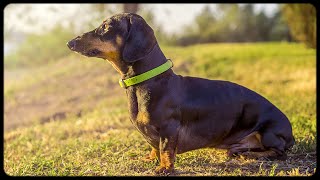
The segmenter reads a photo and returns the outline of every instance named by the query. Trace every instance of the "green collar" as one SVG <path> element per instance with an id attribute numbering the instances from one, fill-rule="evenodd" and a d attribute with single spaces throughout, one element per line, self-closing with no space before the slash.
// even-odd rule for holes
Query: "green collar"
<path id="1" fill-rule="evenodd" d="M 172 67 L 173 67 L 173 64 L 171 60 L 169 58 L 168 61 L 165 63 L 157 67 L 139 75 L 126 79 L 125 80 L 121 79 L 119 81 L 120 86 L 124 88 L 126 88 L 133 85 L 140 83 L 158 75 L 166 71 Z"/>

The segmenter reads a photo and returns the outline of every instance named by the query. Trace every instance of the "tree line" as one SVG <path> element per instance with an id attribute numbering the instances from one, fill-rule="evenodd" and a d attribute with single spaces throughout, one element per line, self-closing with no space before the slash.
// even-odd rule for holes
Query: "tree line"
<path id="1" fill-rule="evenodd" d="M 215 7 L 208 5 L 196 16 L 194 22 L 193 22 L 185 27 L 183 32 L 177 35 L 167 35 L 160 32 L 159 39 L 166 43 L 174 45 L 180 45 L 184 46 L 193 44 L 217 42 L 250 42 L 273 41 L 296 41 L 305 43 L 309 48 L 316 48 L 316 14 L 315 7 L 310 4 L 281 4 L 270 17 L 264 11 L 254 12 L 254 5 L 250 4 L 241 5 L 237 4 L 218 4 Z"/>
<path id="2" fill-rule="evenodd" d="M 145 8 L 143 4 L 132 3 L 130 4 L 118 4 L 114 5 L 104 4 L 90 4 L 84 5 L 70 17 L 76 19 L 82 13 L 86 13 L 90 17 L 82 19 L 81 25 L 79 28 L 79 21 L 68 20 L 68 28 L 64 31 L 68 30 L 77 34 L 87 29 L 96 27 L 101 21 L 102 17 L 107 17 L 119 12 L 131 12 L 139 14 L 150 24 L 154 30 L 158 40 L 162 43 L 173 45 L 180 45 L 184 46 L 194 44 L 203 43 L 226 42 L 246 42 L 269 41 L 297 41 L 305 43 L 309 47 L 316 48 L 316 14 L 315 7 L 310 4 L 279 4 L 278 7 L 272 15 L 267 15 L 264 11 L 254 12 L 254 4 L 208 4 L 203 9 L 194 19 L 190 24 L 183 27 L 181 32 L 176 34 L 167 34 L 160 25 L 155 22 L 155 15 L 150 9 Z M 9 22 L 4 25 L 5 40 L 9 40 L 11 36 L 15 36 L 13 32 L 17 31 L 14 26 L 7 26 Z M 16 12 L 27 12 L 32 10 L 32 5 L 26 5 L 22 6 L 13 6 L 5 9 L 10 11 L 20 10 Z M 11 13 L 5 14 L 18 16 L 20 21 L 24 19 L 31 25 L 37 22 L 36 16 L 33 19 L 28 16 L 24 16 L 18 13 Z M 56 11 L 52 8 L 47 11 Z M 57 26 L 61 26 L 58 21 Z"/>
<path id="3" fill-rule="evenodd" d="M 185 27 L 185 32 L 175 38 L 177 45 L 188 45 L 198 43 L 221 42 L 245 42 L 268 41 L 292 41 L 292 38 L 289 32 L 289 28 L 285 22 L 281 15 L 281 11 L 277 10 L 273 15 L 269 16 L 263 11 L 256 13 L 255 12 L 252 4 L 241 5 L 235 4 L 218 4 L 214 10 L 208 5 L 195 17 L 195 21 L 191 24 Z"/>

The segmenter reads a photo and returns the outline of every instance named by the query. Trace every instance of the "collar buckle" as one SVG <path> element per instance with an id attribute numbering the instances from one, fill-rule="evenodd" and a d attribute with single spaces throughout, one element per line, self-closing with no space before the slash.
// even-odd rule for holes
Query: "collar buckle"
<path id="1" fill-rule="evenodd" d="M 127 89 L 127 87 L 123 79 L 119 79 L 119 82 L 120 86 L 124 88 L 125 89 Z"/>

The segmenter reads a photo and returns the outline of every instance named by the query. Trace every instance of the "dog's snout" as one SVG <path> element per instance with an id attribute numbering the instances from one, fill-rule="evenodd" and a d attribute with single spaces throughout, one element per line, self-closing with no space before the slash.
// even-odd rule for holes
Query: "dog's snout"
<path id="1" fill-rule="evenodd" d="M 67 41 L 67 46 L 72 50 L 74 50 L 76 43 L 74 39 L 72 40 L 68 42 Z"/>

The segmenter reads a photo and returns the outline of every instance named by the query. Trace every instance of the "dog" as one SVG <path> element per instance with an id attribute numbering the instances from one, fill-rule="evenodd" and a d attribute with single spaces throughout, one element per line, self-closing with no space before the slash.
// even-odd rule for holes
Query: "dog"
<path id="1" fill-rule="evenodd" d="M 134 125 L 152 147 L 151 153 L 146 156 L 145 160 L 159 159 L 161 165 L 156 168 L 156 173 L 173 173 L 174 167 L 175 155 L 200 148 L 211 147 L 223 149 L 227 149 L 227 155 L 231 157 L 241 155 L 251 158 L 267 158 L 271 160 L 279 159 L 286 160 L 286 150 L 293 146 L 295 142 L 292 132 L 292 127 L 287 117 L 274 105 L 259 94 L 240 85 L 231 82 L 219 80 L 210 80 L 201 78 L 176 75 L 171 68 L 172 66 L 161 50 L 152 29 L 141 16 L 131 13 L 121 13 L 108 18 L 97 28 L 71 40 L 66 44 L 71 50 L 89 57 L 97 57 L 107 60 L 121 76 L 120 85 L 125 88 L 128 100 L 130 119 Z M 166 64 L 170 65 L 163 72 L 133 85 L 128 85 L 124 83 L 127 79 L 134 78 Z"/>

